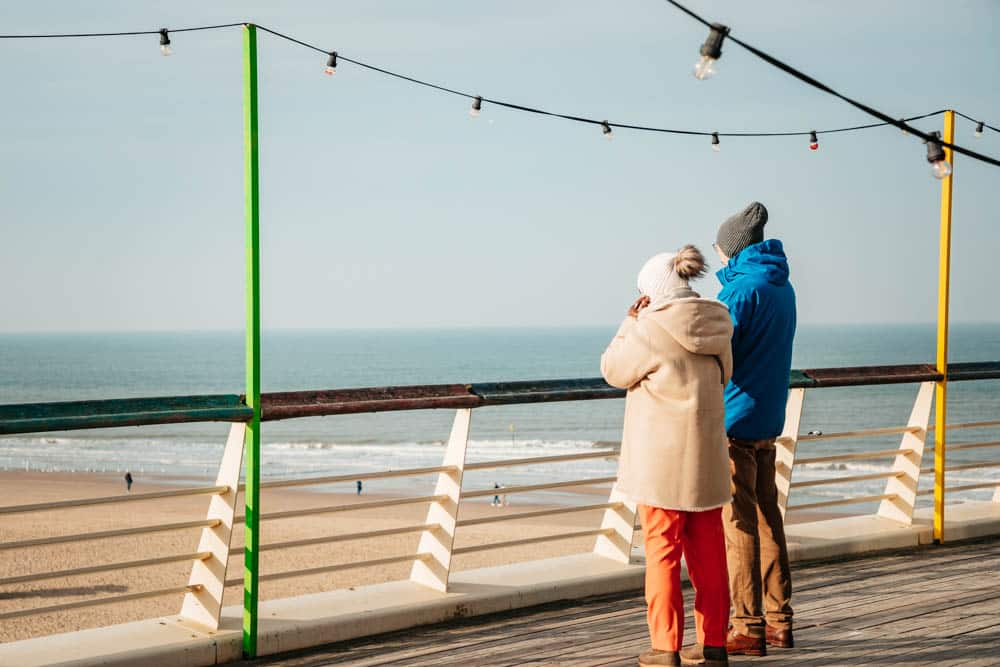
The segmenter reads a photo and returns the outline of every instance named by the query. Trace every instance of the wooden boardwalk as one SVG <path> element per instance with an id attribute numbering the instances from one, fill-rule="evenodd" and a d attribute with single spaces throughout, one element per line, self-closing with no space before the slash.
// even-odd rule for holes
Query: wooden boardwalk
<path id="1" fill-rule="evenodd" d="M 800 565 L 794 571 L 797 649 L 773 651 L 765 658 L 732 657 L 731 664 L 815 666 L 862 665 L 1000 665 L 1000 539 L 994 539 L 891 553 L 883 556 Z M 545 605 L 532 609 L 468 619 L 313 649 L 303 652 L 242 663 L 286 667 L 342 665 L 353 667 L 458 665 L 499 667 L 516 665 L 635 666 L 637 655 L 648 647 L 644 602 L 640 592 Z M 693 626 L 689 615 L 686 635 L 693 641 Z M 690 590 L 685 595 L 690 606 Z"/>

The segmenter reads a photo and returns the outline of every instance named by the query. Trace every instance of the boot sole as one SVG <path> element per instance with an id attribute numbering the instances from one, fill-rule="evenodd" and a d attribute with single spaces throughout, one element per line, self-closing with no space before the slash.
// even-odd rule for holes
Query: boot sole
<path id="1" fill-rule="evenodd" d="M 728 660 L 724 661 L 720 660 L 686 660 L 682 658 L 681 663 L 682 666 L 692 666 L 696 665 L 706 667 L 728 667 L 729 664 Z"/>

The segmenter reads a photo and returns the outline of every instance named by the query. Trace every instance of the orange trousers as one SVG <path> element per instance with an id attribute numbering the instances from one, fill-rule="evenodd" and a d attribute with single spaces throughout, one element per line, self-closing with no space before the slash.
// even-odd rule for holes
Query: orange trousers
<path id="1" fill-rule="evenodd" d="M 678 652 L 683 644 L 684 618 L 684 605 L 680 578 L 682 553 L 687 564 L 688 574 L 695 590 L 694 613 L 698 643 L 710 646 L 726 646 L 730 604 L 725 540 L 721 508 L 699 512 L 686 512 L 638 505 L 644 535 L 646 559 L 645 594 L 648 607 L 647 620 L 653 649 Z"/>

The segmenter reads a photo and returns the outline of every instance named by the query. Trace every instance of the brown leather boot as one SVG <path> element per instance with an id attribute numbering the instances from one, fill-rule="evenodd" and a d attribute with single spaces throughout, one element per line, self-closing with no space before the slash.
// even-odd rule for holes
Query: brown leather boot
<path id="1" fill-rule="evenodd" d="M 785 629 L 779 629 L 767 624 L 766 629 L 766 641 L 769 646 L 786 649 L 794 648 L 794 640 L 793 633 L 791 628 Z"/>
<path id="2" fill-rule="evenodd" d="M 681 661 L 678 652 L 652 649 L 640 655 L 638 659 L 639 667 L 660 667 L 664 666 L 673 667 L 681 667 Z"/>
<path id="3" fill-rule="evenodd" d="M 742 634 L 733 628 L 727 637 L 727 643 L 726 648 L 728 653 L 734 655 L 762 656 L 766 656 L 767 652 L 766 648 L 767 644 L 765 637 L 754 637 Z"/>
<path id="4" fill-rule="evenodd" d="M 701 644 L 695 644 L 694 646 L 684 649 L 680 652 L 681 665 L 687 666 L 694 665 L 701 665 L 707 667 L 728 667 L 728 657 L 726 647 L 721 647 L 705 646 Z"/>

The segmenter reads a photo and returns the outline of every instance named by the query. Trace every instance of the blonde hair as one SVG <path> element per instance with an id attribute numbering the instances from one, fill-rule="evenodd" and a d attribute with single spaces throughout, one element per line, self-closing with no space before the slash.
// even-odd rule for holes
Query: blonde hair
<path id="1" fill-rule="evenodd" d="M 677 275 L 682 279 L 689 280 L 701 277 L 707 272 L 707 266 L 703 255 L 698 248 L 689 244 L 682 247 L 676 254 L 673 261 L 673 268 Z"/>

